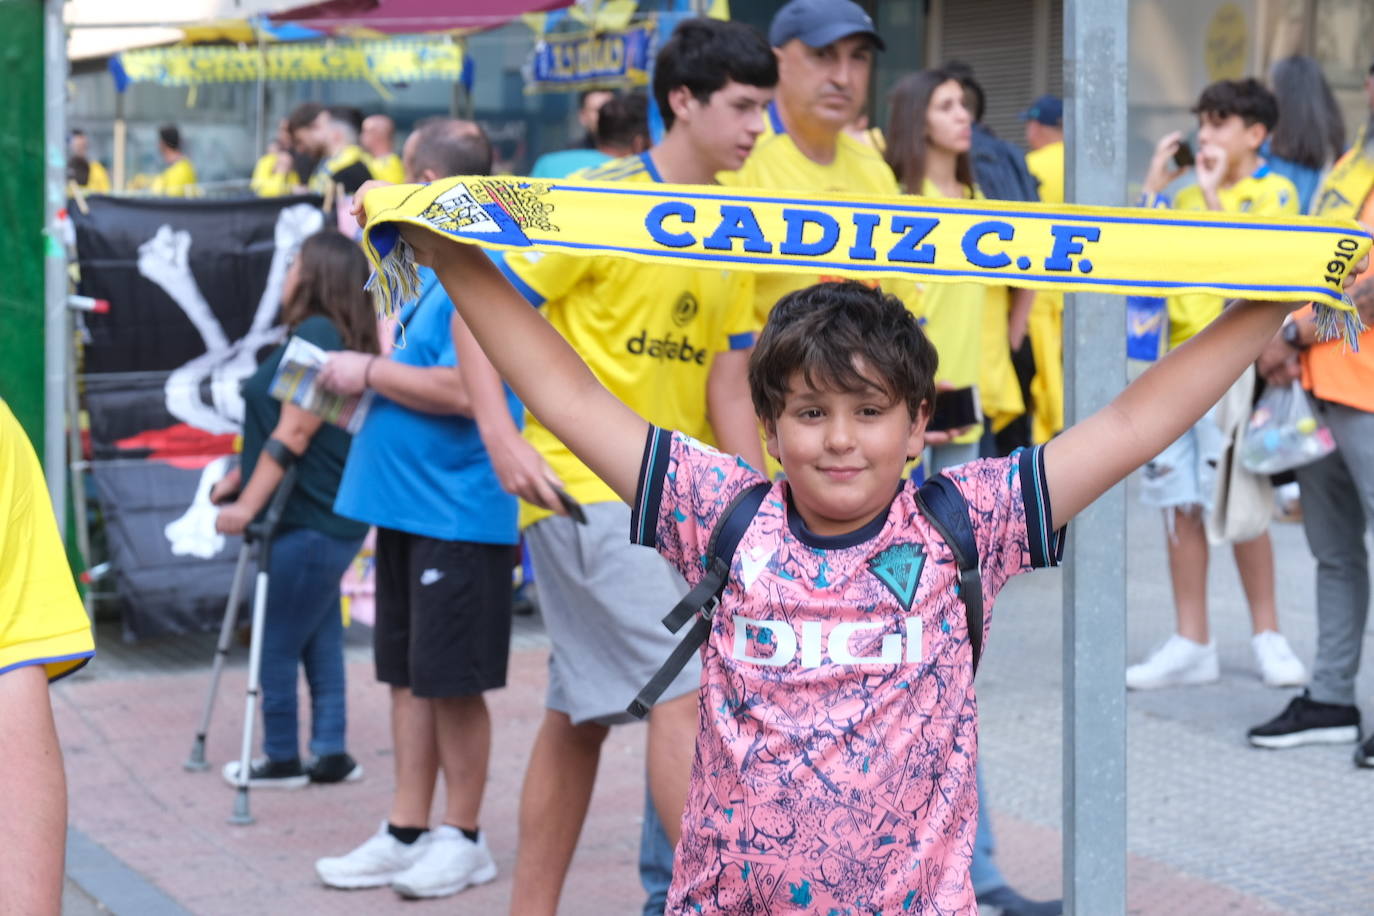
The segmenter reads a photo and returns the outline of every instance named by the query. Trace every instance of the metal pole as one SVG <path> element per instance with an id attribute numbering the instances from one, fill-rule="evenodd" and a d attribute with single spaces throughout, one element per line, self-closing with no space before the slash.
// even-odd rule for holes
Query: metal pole
<path id="1" fill-rule="evenodd" d="M 1126 800 L 1125 751 L 1125 487 L 1118 485 L 1076 517 L 1064 572 L 1064 639 L 1063 863 L 1066 913 L 1085 916 L 1125 913 Z M 1127 0 L 1066 0 L 1064 10 L 1064 82 L 1067 121 L 1065 162 L 1067 200 L 1080 204 L 1123 204 L 1126 162 Z M 1078 422 L 1107 404 L 1125 383 L 1125 311 L 1121 298 L 1096 294 L 1067 295 L 1064 319 L 1067 422 Z"/>
<path id="2" fill-rule="evenodd" d="M 68 68 L 62 12 L 63 0 L 44 0 L 44 39 L 45 51 L 44 88 L 45 110 L 44 143 L 45 185 L 44 208 L 45 260 L 44 278 L 45 320 L 44 377 L 44 469 L 59 529 L 64 539 L 66 534 L 67 506 L 66 382 L 69 347 L 67 301 L 68 287 L 66 254 L 59 228 L 59 214 L 66 205 L 66 85 Z"/>
<path id="3" fill-rule="evenodd" d="M 255 148 L 253 152 L 253 161 L 265 153 L 268 133 L 267 120 L 267 99 L 265 43 L 261 30 L 259 30 L 258 39 L 259 60 L 261 68 L 256 85 L 256 100 Z M 275 130 L 271 133 L 275 137 Z"/>

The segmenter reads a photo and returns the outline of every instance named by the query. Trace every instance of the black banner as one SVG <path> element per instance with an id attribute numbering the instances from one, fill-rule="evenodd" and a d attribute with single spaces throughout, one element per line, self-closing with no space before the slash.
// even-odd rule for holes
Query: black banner
<path id="1" fill-rule="evenodd" d="M 95 196 L 87 199 L 88 211 L 70 207 L 76 231 L 81 294 L 110 301 L 109 314 L 88 314 L 83 383 L 89 415 L 93 478 L 105 521 L 112 573 L 123 605 L 126 636 L 137 638 L 216 627 L 222 612 L 240 542 L 214 533 L 215 509 L 208 501 L 209 488 L 227 469 L 244 414 L 238 386 L 284 334 L 277 322 L 282 281 L 301 240 L 325 226 L 317 197 L 222 200 L 133 199 Z"/>

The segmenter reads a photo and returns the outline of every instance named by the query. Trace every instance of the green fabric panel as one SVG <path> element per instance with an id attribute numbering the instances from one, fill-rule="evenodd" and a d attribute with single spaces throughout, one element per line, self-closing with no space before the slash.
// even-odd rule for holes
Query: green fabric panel
<path id="1" fill-rule="evenodd" d="M 5 73 L 6 99 L 0 110 L 0 222 L 5 243 L 0 248 L 0 391 L 42 455 L 44 404 L 44 194 L 45 172 L 43 153 L 44 113 L 43 4 L 38 0 L 0 0 L 0 72 Z"/>

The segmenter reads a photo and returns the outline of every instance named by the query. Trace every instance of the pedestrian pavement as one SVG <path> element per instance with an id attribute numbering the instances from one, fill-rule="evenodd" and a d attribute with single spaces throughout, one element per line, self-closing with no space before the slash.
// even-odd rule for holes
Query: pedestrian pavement
<path id="1" fill-rule="evenodd" d="M 237 755 L 243 713 L 244 649 L 236 646 L 217 701 L 209 741 L 210 771 L 184 771 L 207 683 L 214 636 L 202 635 L 128 645 L 102 625 L 96 662 L 54 687 L 55 711 L 66 758 L 71 808 L 66 916 L 205 914 L 503 914 L 509 901 L 520 779 L 542 710 L 547 644 L 537 617 L 517 618 L 508 689 L 491 693 L 495 748 L 482 818 L 500 873 L 496 881 L 445 901 L 401 903 L 389 889 L 348 892 L 326 890 L 314 879 L 313 860 L 347 851 L 372 833 L 387 811 L 392 783 L 386 690 L 373 681 L 365 627 L 352 629 L 348 651 L 349 746 L 368 771 L 361 783 L 251 794 L 252 826 L 227 824 L 234 793 L 220 780 L 219 764 Z M 1374 772 L 1354 769 L 1349 746 L 1260 751 L 1245 745 L 1244 729 L 1278 713 L 1293 692 L 1263 688 L 1251 668 L 1247 614 L 1229 551 L 1214 551 L 1209 597 L 1223 671 L 1220 684 L 1129 695 L 1128 702 L 1128 911 L 1133 914 L 1349 914 L 1374 912 Z M 1033 898 L 1062 894 L 1062 681 L 1061 573 L 1049 571 L 1019 578 L 1006 587 L 993 610 L 993 630 L 979 674 L 981 745 L 1000 864 L 1014 886 Z M 642 897 L 635 868 L 642 804 L 643 726 L 615 728 L 603 749 L 601 774 L 559 912 L 575 916 L 637 913 Z M 1128 658 L 1138 660 L 1171 632 L 1172 609 L 1159 516 L 1132 503 L 1128 513 Z M 1310 662 L 1314 645 L 1313 566 L 1299 526 L 1274 526 L 1281 624 L 1301 658 Z M 1374 663 L 1358 684 L 1368 713 L 1374 714 Z"/>

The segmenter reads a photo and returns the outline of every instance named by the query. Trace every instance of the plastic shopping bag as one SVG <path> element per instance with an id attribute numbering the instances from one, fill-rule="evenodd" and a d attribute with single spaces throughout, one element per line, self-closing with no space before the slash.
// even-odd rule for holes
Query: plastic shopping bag
<path id="1" fill-rule="evenodd" d="M 1253 473 L 1275 474 L 1311 463 L 1334 451 L 1335 443 L 1329 429 L 1318 422 L 1306 393 L 1298 381 L 1286 387 L 1270 386 L 1255 406 L 1243 437 L 1241 455 L 1243 465 Z"/>

